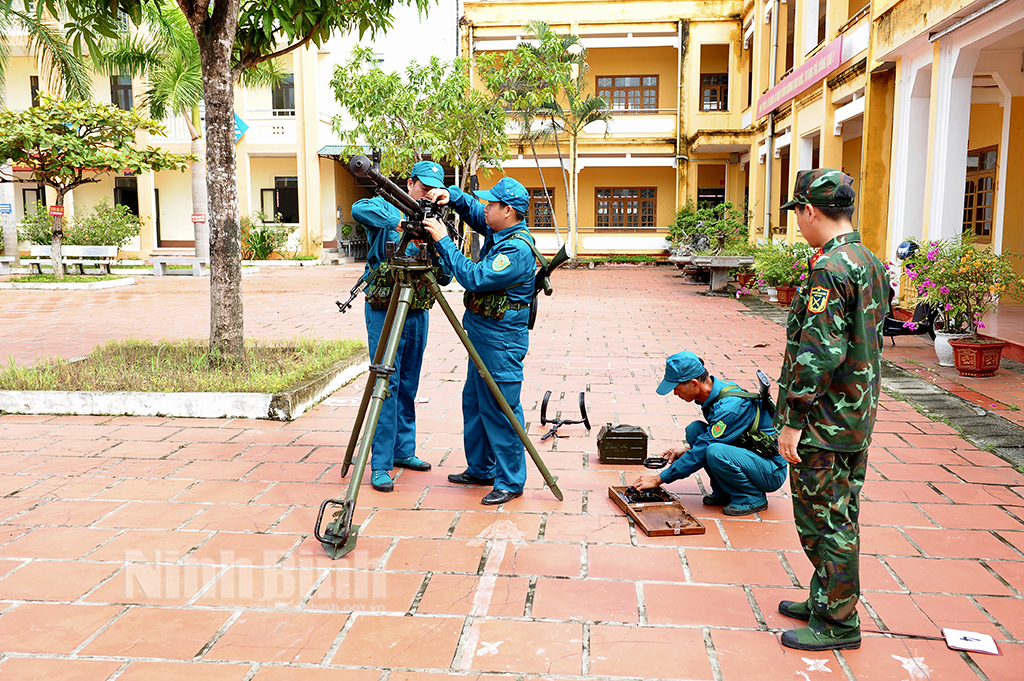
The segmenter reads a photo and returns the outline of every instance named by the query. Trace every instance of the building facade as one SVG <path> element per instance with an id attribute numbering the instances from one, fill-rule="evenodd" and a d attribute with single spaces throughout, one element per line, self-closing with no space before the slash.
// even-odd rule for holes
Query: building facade
<path id="1" fill-rule="evenodd" d="M 577 173 L 578 254 L 664 253 L 669 227 L 682 205 L 728 201 L 747 211 L 752 238 L 796 240 L 796 222 L 779 210 L 799 169 L 836 166 L 854 178 L 858 196 L 855 222 L 867 244 L 882 258 L 892 260 L 897 245 L 907 237 L 937 238 L 968 231 L 997 251 L 1024 251 L 1024 205 L 1011 197 L 1023 195 L 1024 167 L 1024 0 L 721 0 L 669 2 L 665 0 L 529 0 L 518 3 L 470 0 L 461 8 L 443 3 L 422 22 L 412 9 L 399 16 L 394 30 L 375 44 L 386 70 L 399 69 L 409 60 L 508 50 L 529 39 L 524 24 L 539 18 L 557 32 L 579 34 L 586 51 L 588 87 L 607 101 L 612 122 L 591 124 L 579 137 Z M 366 194 L 328 152 L 335 139 L 329 123 L 338 112 L 329 85 L 336 64 L 346 59 L 355 39 L 340 36 L 320 49 L 301 49 L 285 57 L 292 79 L 274 91 L 236 89 L 240 213 L 261 210 L 294 226 L 293 249 L 314 254 L 331 245 L 354 200 Z M 160 247 L 190 247 L 192 238 L 189 174 L 165 172 L 112 178 L 75 191 L 73 203 L 89 205 L 106 196 L 118 202 L 136 202 L 146 228 L 127 254 L 145 255 Z M 510 155 L 502 170 L 531 191 L 529 218 L 542 249 L 551 253 L 568 234 L 568 140 L 538 145 L 537 159 L 510 128 Z M 29 106 L 39 86 L 40 64 L 21 47 L 8 66 L 6 105 Z M 138 97 L 140 82 L 96 77 L 94 92 L 126 105 Z M 165 137 L 139 141 L 178 151 L 188 151 L 184 121 L 171 120 Z M 14 218 L 42 194 L 31 185 L 16 185 Z M 498 176 L 481 172 L 485 187 Z"/>

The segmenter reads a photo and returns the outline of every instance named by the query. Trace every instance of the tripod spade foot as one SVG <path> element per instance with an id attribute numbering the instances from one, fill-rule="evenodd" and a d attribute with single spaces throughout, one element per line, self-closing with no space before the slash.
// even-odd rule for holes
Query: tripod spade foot
<path id="1" fill-rule="evenodd" d="M 355 500 L 327 499 L 321 505 L 315 530 L 315 536 L 329 556 L 334 560 L 345 556 L 355 548 L 359 525 L 351 525 L 355 506 Z M 320 528 L 325 511 L 331 506 L 338 506 L 340 510 L 334 511 L 335 521 L 329 524 L 321 533 Z"/>

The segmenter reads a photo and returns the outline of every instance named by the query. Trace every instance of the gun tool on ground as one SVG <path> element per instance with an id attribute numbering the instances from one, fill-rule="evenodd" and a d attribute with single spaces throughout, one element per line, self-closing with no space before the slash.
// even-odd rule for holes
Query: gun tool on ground
<path id="1" fill-rule="evenodd" d="M 583 424 L 589 432 L 591 428 L 586 409 L 584 392 L 579 392 L 579 407 L 582 418 L 577 420 L 561 419 L 547 420 L 547 409 L 552 392 L 547 390 L 542 400 L 541 411 L 541 425 L 553 424 L 550 430 L 542 436 L 540 441 L 543 442 L 550 438 L 567 437 L 569 436 L 558 435 L 557 430 L 564 425 L 570 425 Z"/>

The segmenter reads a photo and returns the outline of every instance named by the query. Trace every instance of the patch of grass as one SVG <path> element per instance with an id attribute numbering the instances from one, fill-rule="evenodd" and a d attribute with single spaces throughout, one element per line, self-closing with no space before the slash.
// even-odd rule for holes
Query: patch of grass
<path id="1" fill-rule="evenodd" d="M 579 262 L 584 265 L 591 263 L 597 264 L 610 263 L 651 263 L 658 262 L 659 259 L 649 255 L 626 255 L 619 254 L 615 255 L 579 258 Z"/>
<path id="2" fill-rule="evenodd" d="M 112 341 L 96 348 L 83 359 L 71 362 L 60 358 L 45 360 L 30 368 L 11 365 L 0 374 L 0 390 L 19 390 L 181 392 L 245 392 L 276 393 L 314 376 L 336 362 L 343 360 L 364 347 L 364 343 L 354 340 L 325 340 L 298 338 L 279 342 L 247 340 L 244 360 L 237 363 L 225 362 L 210 353 L 207 341 L 192 339 L 154 343 L 140 340 Z"/>
<path id="3" fill-rule="evenodd" d="M 309 255 L 298 255 L 291 258 L 292 260 L 303 261 L 314 261 L 318 259 L 317 256 Z"/>
<path id="4" fill-rule="evenodd" d="M 1008 411 L 1014 412 L 1019 411 L 1020 407 L 1016 404 L 1007 404 L 1005 405 Z"/>
<path id="5" fill-rule="evenodd" d="M 9 283 L 87 283 L 120 279 L 125 278 L 120 275 L 66 275 L 63 279 L 59 279 L 51 274 L 36 274 L 32 275 L 20 275 L 11 277 Z"/>

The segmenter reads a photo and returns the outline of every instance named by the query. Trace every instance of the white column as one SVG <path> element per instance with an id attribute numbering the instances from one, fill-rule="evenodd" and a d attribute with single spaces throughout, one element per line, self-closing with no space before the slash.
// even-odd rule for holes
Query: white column
<path id="1" fill-rule="evenodd" d="M 935 120 L 932 128 L 930 177 L 928 201 L 927 238 L 947 238 L 959 235 L 962 231 L 964 194 L 970 118 L 972 80 L 979 54 L 978 50 L 966 50 L 940 41 L 937 68 L 933 78 L 933 88 Z"/>
<path id="2" fill-rule="evenodd" d="M 992 74 L 999 86 L 1004 98 L 1002 106 L 1002 130 L 998 152 L 998 168 L 997 187 L 999 191 L 995 192 L 995 199 L 996 203 L 993 224 L 992 245 L 995 253 L 1001 253 L 1004 228 L 1004 208 L 1009 198 L 1005 190 L 1010 138 L 1013 94 L 1000 74 Z"/>
<path id="3" fill-rule="evenodd" d="M 924 212 L 924 205 L 930 108 L 931 62 L 904 57 L 900 63 L 893 141 L 890 205 L 889 214 L 892 218 L 890 225 L 890 247 L 893 253 L 897 245 L 909 237 L 921 237 Z"/>
<path id="4" fill-rule="evenodd" d="M 4 204 L 9 207 L 10 212 L 0 214 L 3 228 L 3 240 L 6 256 L 13 256 L 16 264 L 20 264 L 18 256 L 17 222 L 15 218 L 15 185 L 13 181 L 13 172 L 12 165 L 6 161 L 0 167 L 0 204 Z"/>

